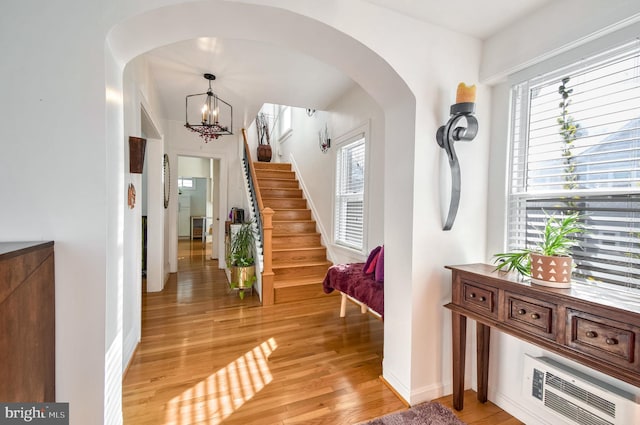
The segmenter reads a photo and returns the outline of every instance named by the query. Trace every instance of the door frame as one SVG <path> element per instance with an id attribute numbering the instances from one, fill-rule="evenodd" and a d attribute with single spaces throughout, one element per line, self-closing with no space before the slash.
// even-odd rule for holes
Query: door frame
<path id="1" fill-rule="evenodd" d="M 177 171 L 178 157 L 183 156 L 219 160 L 219 180 L 218 185 L 214 184 L 214 191 L 217 191 L 219 202 L 218 208 L 214 213 L 213 221 L 214 225 L 213 232 L 218 232 L 218 235 L 223 235 L 226 212 L 228 179 L 228 159 L 227 154 L 218 152 L 209 152 L 197 151 L 181 148 L 176 149 L 172 147 L 168 153 L 172 166 L 176 171 L 171 173 L 171 194 L 169 204 L 169 269 L 170 273 L 176 273 L 178 270 L 178 231 L 177 227 L 178 213 L 178 202 L 177 193 L 178 175 Z M 217 252 L 220 253 L 224 252 L 224 238 L 212 238 L 212 244 L 217 242 Z M 227 267 L 224 261 L 218 261 L 218 268 L 223 269 Z M 173 192 L 175 187 L 175 195 Z"/>

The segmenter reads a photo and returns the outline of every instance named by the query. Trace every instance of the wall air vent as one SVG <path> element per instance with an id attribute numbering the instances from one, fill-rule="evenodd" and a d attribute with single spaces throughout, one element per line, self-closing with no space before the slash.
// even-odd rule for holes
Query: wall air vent
<path id="1" fill-rule="evenodd" d="M 640 423 L 640 409 L 633 395 L 620 389 L 545 357 L 532 357 L 525 354 L 523 385 L 523 394 L 535 409 L 541 408 L 551 413 L 568 424 L 575 425 L 624 425 Z"/>

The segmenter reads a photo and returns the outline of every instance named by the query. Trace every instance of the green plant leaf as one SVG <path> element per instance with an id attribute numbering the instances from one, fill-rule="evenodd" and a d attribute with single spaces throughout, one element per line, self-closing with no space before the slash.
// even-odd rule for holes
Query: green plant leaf
<path id="1" fill-rule="evenodd" d="M 253 254 L 255 243 L 257 237 L 256 232 L 253 227 L 253 220 L 246 223 L 242 223 L 238 230 L 234 235 L 231 242 L 230 253 L 229 257 L 231 265 L 236 266 L 245 267 L 253 265 L 255 261 Z"/>
<path id="2" fill-rule="evenodd" d="M 538 231 L 541 235 L 542 240 L 532 249 L 524 249 L 512 252 L 494 254 L 494 263 L 497 263 L 496 270 L 516 271 L 522 275 L 527 276 L 531 275 L 530 253 L 533 252 L 548 256 L 559 256 L 570 255 L 570 249 L 578 243 L 572 236 L 586 231 L 580 222 L 584 218 L 578 213 L 555 217 L 545 213 L 545 224 L 543 229 Z"/>
<path id="3" fill-rule="evenodd" d="M 525 276 L 530 276 L 530 251 L 525 249 L 518 251 L 506 253 L 494 254 L 494 263 L 497 263 L 496 270 L 509 271 L 516 271 Z"/>

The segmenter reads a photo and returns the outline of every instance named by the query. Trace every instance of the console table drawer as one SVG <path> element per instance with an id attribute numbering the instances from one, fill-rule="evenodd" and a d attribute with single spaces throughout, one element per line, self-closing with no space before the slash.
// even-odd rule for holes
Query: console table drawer
<path id="1" fill-rule="evenodd" d="M 539 300 L 535 300 L 521 295 L 505 292 L 506 308 L 507 316 L 506 314 L 505 323 L 512 327 L 532 333 L 553 340 L 556 338 L 556 321 L 557 309 L 555 305 Z"/>
<path id="2" fill-rule="evenodd" d="M 630 294 L 622 299 L 602 299 L 601 288 L 575 282 L 571 288 L 557 289 L 535 285 L 515 273 L 497 271 L 493 265 L 483 264 L 470 264 L 446 267 L 452 271 L 452 301 L 444 307 L 452 310 L 453 405 L 456 410 L 462 409 L 465 389 L 465 354 L 467 338 L 466 328 L 468 317 L 476 321 L 477 373 L 477 398 L 482 402 L 488 400 L 490 330 L 496 329 L 605 374 L 640 388 L 640 296 Z"/>
<path id="3" fill-rule="evenodd" d="M 586 353 L 627 369 L 638 370 L 638 356 L 636 344 L 636 335 L 639 329 L 631 325 L 572 309 L 567 309 L 567 324 L 568 328 L 567 337 L 567 345 L 576 350 Z"/>
<path id="4" fill-rule="evenodd" d="M 462 296 L 461 305 L 482 314 L 491 316 L 497 318 L 497 310 L 496 306 L 497 294 L 497 288 L 487 287 L 476 282 L 471 282 L 463 280 L 462 283 Z"/>

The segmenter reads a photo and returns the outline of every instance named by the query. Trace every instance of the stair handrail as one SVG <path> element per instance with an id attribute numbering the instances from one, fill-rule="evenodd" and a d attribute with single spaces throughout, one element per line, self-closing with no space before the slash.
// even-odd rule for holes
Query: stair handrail
<path id="1" fill-rule="evenodd" d="M 256 214 L 256 222 L 260 235 L 260 239 L 263 240 L 263 231 L 261 219 L 261 214 L 264 208 L 257 178 L 255 170 L 249 149 L 248 144 L 246 129 L 242 128 L 242 133 L 244 141 L 244 159 L 248 174 L 248 181 L 251 199 L 258 208 L 258 214 Z"/>
<path id="2" fill-rule="evenodd" d="M 248 145 L 246 129 L 242 128 L 242 133 L 244 141 L 244 158 L 246 166 L 248 170 L 248 178 L 250 194 L 254 204 L 258 206 L 258 214 L 256 214 L 256 222 L 262 242 L 263 250 L 262 290 L 262 299 L 263 305 L 272 305 L 274 301 L 273 286 L 274 274 L 272 268 L 272 219 L 274 212 L 271 208 L 265 208 L 263 202 L 254 165 L 251 156 Z"/>

